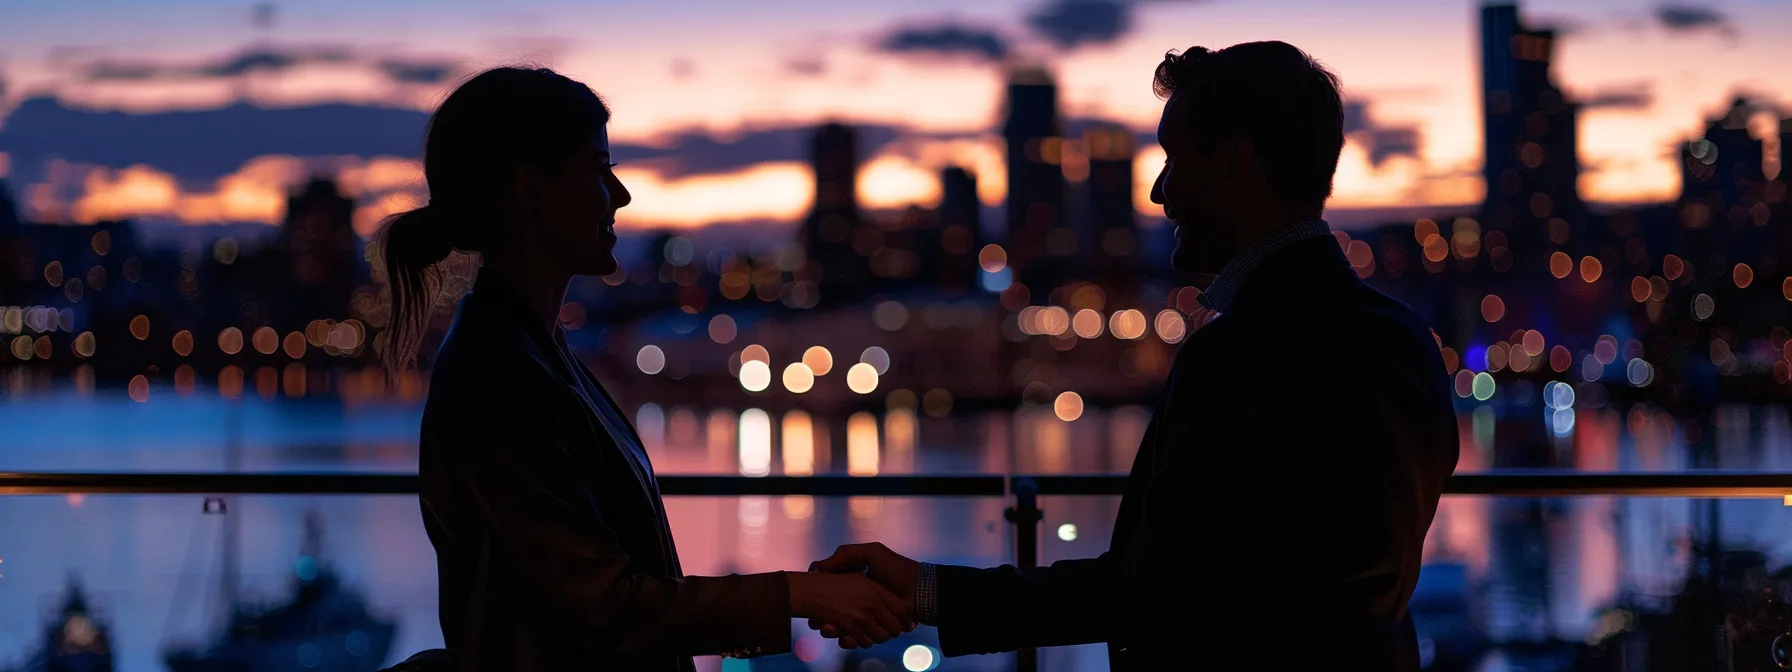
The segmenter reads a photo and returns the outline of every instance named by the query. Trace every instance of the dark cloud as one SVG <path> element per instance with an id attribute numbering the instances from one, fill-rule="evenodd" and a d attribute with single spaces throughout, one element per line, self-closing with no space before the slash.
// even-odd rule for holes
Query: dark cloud
<path id="1" fill-rule="evenodd" d="M 1672 4 L 1662 4 L 1655 7 L 1653 11 L 1654 17 L 1659 24 L 1670 32 L 1681 33 L 1689 33 L 1710 30 L 1726 36 L 1734 36 L 1736 29 L 1726 14 L 1713 7 Z"/>
<path id="2" fill-rule="evenodd" d="M 1121 0 L 1050 0 L 1027 14 L 1026 21 L 1028 26 L 1060 49 L 1069 50 L 1083 45 L 1111 43 L 1130 30 L 1132 22 L 1132 3 Z"/>
<path id="3" fill-rule="evenodd" d="M 1417 157 L 1421 147 L 1422 139 L 1417 125 L 1383 124 L 1375 121 L 1369 111 L 1371 102 L 1359 99 L 1345 100 L 1343 130 L 1347 136 L 1354 137 L 1368 152 L 1371 165 L 1378 168 L 1388 159 L 1398 156 Z"/>
<path id="4" fill-rule="evenodd" d="M 408 84 L 443 84 L 463 73 L 458 63 L 444 59 L 440 60 L 405 58 L 388 58 L 380 60 L 377 64 L 377 68 L 393 81 Z"/>
<path id="5" fill-rule="evenodd" d="M 1025 22 L 1030 29 L 1059 49 L 1068 51 L 1085 45 L 1113 43 L 1128 33 L 1136 26 L 1135 12 L 1140 5 L 1203 2 L 1208 0 L 1046 0 L 1025 16 Z"/>
<path id="6" fill-rule="evenodd" d="M 234 171 L 251 158 L 271 154 L 285 154 L 297 156 L 378 155 L 416 157 L 421 146 L 428 114 L 414 109 L 352 104 L 329 104 L 282 108 L 264 108 L 243 104 L 208 110 L 181 110 L 140 114 L 72 108 L 50 98 L 34 98 L 23 101 L 0 126 L 0 152 L 10 153 L 13 173 L 25 185 L 43 180 L 42 170 L 52 159 L 115 168 L 144 164 L 165 171 L 190 184 L 205 184 Z"/>
<path id="7" fill-rule="evenodd" d="M 758 127 L 725 137 L 718 137 L 705 131 L 682 132 L 653 145 L 621 143 L 611 145 L 617 161 L 642 163 L 668 177 L 678 177 L 735 170 L 768 161 L 809 161 L 809 141 L 816 128 L 812 124 Z M 862 158 L 871 156 L 904 134 L 902 128 L 880 125 L 857 125 L 859 154 Z"/>
<path id="8" fill-rule="evenodd" d="M 1536 18 L 1534 22 L 1538 27 L 1552 32 L 1559 38 L 1580 37 L 1592 32 L 1592 26 L 1589 22 L 1575 18 L 1562 16 Z"/>
<path id="9" fill-rule="evenodd" d="M 992 28 L 942 21 L 934 24 L 899 27 L 880 40 L 879 48 L 887 52 L 955 57 L 973 56 L 989 61 L 1002 61 L 1010 50 L 1009 40 Z"/>
<path id="10" fill-rule="evenodd" d="M 256 157 L 273 154 L 307 157 L 350 156 L 393 156 L 417 158 L 427 125 L 428 113 L 412 109 L 360 104 L 330 104 L 277 108 L 238 104 L 220 109 L 133 113 L 72 108 L 50 98 L 24 100 L 0 125 L 0 151 L 10 154 L 13 176 L 20 185 L 46 180 L 45 168 L 54 160 L 120 169 L 141 163 L 169 173 L 186 185 L 208 185 Z M 640 163 L 671 178 L 730 171 L 769 161 L 808 161 L 813 123 L 757 127 L 723 137 L 700 130 L 679 133 L 655 144 L 614 143 L 611 150 L 620 162 Z M 859 125 L 859 156 L 870 157 L 901 137 L 925 137 L 894 126 Z"/>
<path id="11" fill-rule="evenodd" d="M 171 64 L 139 60 L 99 59 L 86 62 L 82 71 L 87 81 L 136 81 L 237 78 L 251 74 L 282 72 L 308 64 L 361 64 L 383 74 L 395 82 L 410 84 L 435 84 L 448 81 L 460 72 L 453 62 L 445 60 L 387 56 L 383 57 L 361 54 L 348 47 L 257 46 L 199 64 Z M 80 58 L 79 52 L 64 58 Z"/>
<path id="12" fill-rule="evenodd" d="M 1579 102 L 1584 109 L 1606 109 L 1639 110 L 1651 108 L 1655 97 L 1652 82 L 1642 81 L 1595 91 Z"/>
<path id="13" fill-rule="evenodd" d="M 802 77 L 817 77 L 824 76 L 828 70 L 828 64 L 824 57 L 819 54 L 809 54 L 786 59 L 783 64 L 784 70 L 790 74 Z"/>

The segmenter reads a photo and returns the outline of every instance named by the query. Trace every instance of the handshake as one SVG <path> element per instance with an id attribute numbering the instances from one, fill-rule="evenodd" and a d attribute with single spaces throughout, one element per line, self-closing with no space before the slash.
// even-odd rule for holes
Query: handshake
<path id="1" fill-rule="evenodd" d="M 842 648 L 863 648 L 884 642 L 914 629 L 917 620 L 915 595 L 919 576 L 919 563 L 892 551 L 879 543 L 842 545 L 829 557 L 812 564 L 808 573 L 789 573 L 789 588 L 792 611 L 796 616 L 809 618 L 809 627 L 819 630 L 825 637 L 838 639 Z"/>

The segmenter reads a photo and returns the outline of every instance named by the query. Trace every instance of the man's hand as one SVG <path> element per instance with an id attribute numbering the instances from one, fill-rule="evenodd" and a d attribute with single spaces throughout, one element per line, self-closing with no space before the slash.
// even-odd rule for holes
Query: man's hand
<path id="1" fill-rule="evenodd" d="M 892 551 L 879 542 L 839 546 L 832 556 L 811 564 L 811 571 L 835 573 L 863 573 L 890 591 L 902 604 L 911 621 L 915 614 L 915 595 L 919 574 L 919 563 Z M 852 648 L 871 644 L 859 641 L 849 633 L 844 633 L 830 624 L 812 618 L 809 623 L 810 627 L 820 630 L 824 637 L 839 638 L 841 647 Z"/>
<path id="2" fill-rule="evenodd" d="M 866 577 L 852 574 L 813 572 L 788 574 L 792 612 L 798 617 L 807 617 L 812 627 L 819 623 L 840 637 L 843 646 L 868 646 L 886 641 L 913 629 L 914 619 L 911 606 Z"/>

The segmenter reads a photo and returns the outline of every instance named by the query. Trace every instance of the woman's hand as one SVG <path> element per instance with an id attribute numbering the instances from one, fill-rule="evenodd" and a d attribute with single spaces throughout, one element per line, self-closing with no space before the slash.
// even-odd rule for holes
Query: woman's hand
<path id="1" fill-rule="evenodd" d="M 839 633 L 841 645 L 848 648 L 865 647 L 891 639 L 915 628 L 914 617 L 904 602 L 882 586 L 863 575 L 855 573 L 835 574 L 820 572 L 792 573 L 788 575 L 792 611 L 794 616 L 810 619 Z"/>

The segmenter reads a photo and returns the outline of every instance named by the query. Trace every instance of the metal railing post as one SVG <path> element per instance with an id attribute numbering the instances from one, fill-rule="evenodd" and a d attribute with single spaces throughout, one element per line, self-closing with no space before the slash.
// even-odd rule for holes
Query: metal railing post
<path id="1" fill-rule="evenodd" d="M 1044 517 L 1037 501 L 1038 487 L 1031 478 L 1020 477 L 1014 480 L 1012 489 L 1015 497 L 1015 505 L 1005 510 L 1004 517 L 1015 526 L 1015 565 L 1022 569 L 1035 568 L 1038 563 L 1038 524 Z M 1017 651 L 1017 672 L 1036 672 L 1038 668 L 1037 648 L 1023 648 Z"/>

